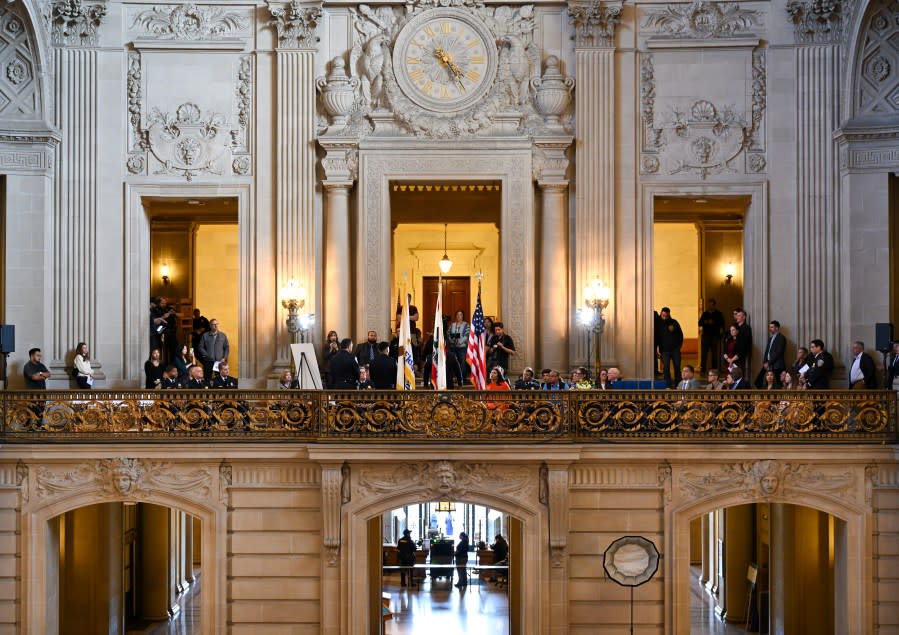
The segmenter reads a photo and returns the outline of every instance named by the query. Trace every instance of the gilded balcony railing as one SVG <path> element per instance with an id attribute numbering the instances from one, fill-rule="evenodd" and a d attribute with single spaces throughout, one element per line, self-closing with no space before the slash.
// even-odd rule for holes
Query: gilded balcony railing
<path id="1" fill-rule="evenodd" d="M 600 442 L 606 440 L 753 441 L 885 443 L 897 441 L 897 394 L 891 391 L 584 391 L 553 392 L 531 391 L 491 392 L 459 391 L 177 391 L 134 392 L 74 391 L 7 391 L 2 394 L 3 426 L 0 438 L 6 442 L 93 442 L 106 440 L 151 441 L 205 438 L 246 441 L 285 438 L 304 442 L 365 441 L 403 441 Z"/>

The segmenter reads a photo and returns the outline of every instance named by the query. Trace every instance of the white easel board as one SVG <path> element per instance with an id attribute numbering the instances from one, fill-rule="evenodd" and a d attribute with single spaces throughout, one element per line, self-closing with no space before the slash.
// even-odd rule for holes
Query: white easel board
<path id="1" fill-rule="evenodd" d="M 311 343 L 299 343 L 290 345 L 296 372 L 295 376 L 298 382 L 300 389 L 322 389 L 322 381 L 316 355 L 315 346 Z"/>

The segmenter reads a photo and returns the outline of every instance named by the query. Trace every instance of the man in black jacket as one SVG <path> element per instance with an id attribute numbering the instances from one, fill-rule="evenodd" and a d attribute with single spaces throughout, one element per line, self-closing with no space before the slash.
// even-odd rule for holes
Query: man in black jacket
<path id="1" fill-rule="evenodd" d="M 832 355 L 825 350 L 825 346 L 823 341 L 819 339 L 811 340 L 810 347 L 811 358 L 808 363 L 809 369 L 806 374 L 806 381 L 808 389 L 829 389 L 831 376 L 834 366 L 834 361 Z"/>
<path id="2" fill-rule="evenodd" d="M 330 372 L 330 388 L 337 389 L 358 389 L 360 371 L 358 362 L 352 353 L 353 343 L 350 338 L 344 338 L 340 343 L 340 349 L 336 355 L 331 359 Z"/>
<path id="3" fill-rule="evenodd" d="M 668 387 L 674 387 L 676 383 L 675 376 L 681 367 L 681 350 L 684 338 L 682 330 L 677 320 L 671 317 L 669 307 L 663 307 L 660 311 L 660 317 L 657 337 L 663 370 L 663 377 Z"/>
<path id="4" fill-rule="evenodd" d="M 716 368 L 720 359 L 720 346 L 724 331 L 725 323 L 723 314 L 717 308 L 716 299 L 708 299 L 707 308 L 702 314 L 698 324 L 701 328 L 701 345 L 700 372 L 705 374 L 708 369 Z M 707 357 L 711 359 L 711 365 L 706 365 Z"/>
<path id="5" fill-rule="evenodd" d="M 765 385 L 764 380 L 765 373 L 769 370 L 774 371 L 776 377 L 780 377 L 780 373 L 785 369 L 785 362 L 784 357 L 786 345 L 786 338 L 780 331 L 780 323 L 776 320 L 772 320 L 768 326 L 769 335 L 763 355 L 761 369 L 758 374 L 755 381 L 755 387 L 760 389 Z"/>
<path id="6" fill-rule="evenodd" d="M 394 389 L 396 386 L 397 368 L 397 363 L 395 359 L 390 356 L 390 347 L 387 341 L 383 341 L 378 344 L 378 354 L 375 358 L 369 365 L 369 372 L 372 385 L 376 389 Z"/>

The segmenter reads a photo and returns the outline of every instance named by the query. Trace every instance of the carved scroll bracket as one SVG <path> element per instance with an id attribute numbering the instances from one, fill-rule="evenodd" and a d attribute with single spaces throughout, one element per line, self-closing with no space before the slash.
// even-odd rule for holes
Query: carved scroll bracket
<path id="1" fill-rule="evenodd" d="M 339 561 L 342 499 L 341 494 L 344 477 L 341 464 L 327 464 L 322 466 L 321 483 L 322 497 L 323 541 L 326 552 L 327 563 L 329 567 L 336 567 Z"/>
<path id="2" fill-rule="evenodd" d="M 564 567 L 564 557 L 567 549 L 569 504 L 569 484 L 568 465 L 546 465 L 546 479 L 548 495 L 549 525 L 549 542 L 551 562 L 553 567 Z"/>

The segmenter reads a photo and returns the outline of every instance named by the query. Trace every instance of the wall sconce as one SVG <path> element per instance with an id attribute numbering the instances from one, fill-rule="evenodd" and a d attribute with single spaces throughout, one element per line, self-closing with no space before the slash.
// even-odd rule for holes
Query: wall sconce
<path id="1" fill-rule="evenodd" d="M 444 253 L 442 259 L 438 263 L 439 268 L 442 274 L 444 275 L 448 274 L 452 267 L 453 261 L 448 257 L 447 253 L 447 225 L 445 222 L 444 227 Z"/>
<path id="2" fill-rule="evenodd" d="M 164 285 L 170 285 L 170 268 L 168 264 L 163 264 L 161 268 L 162 280 Z"/>
<path id="3" fill-rule="evenodd" d="M 732 262 L 728 262 L 724 268 L 725 278 L 725 285 L 731 285 L 733 278 L 735 274 L 735 267 Z"/>
<path id="4" fill-rule="evenodd" d="M 291 336 L 291 343 L 297 343 L 297 334 L 300 334 L 300 344 L 304 341 L 306 335 L 314 323 L 314 314 L 306 313 L 300 314 L 299 310 L 305 306 L 307 294 L 305 287 L 298 284 L 295 279 L 290 279 L 285 287 L 280 290 L 282 307 L 288 310 L 287 329 Z"/>

